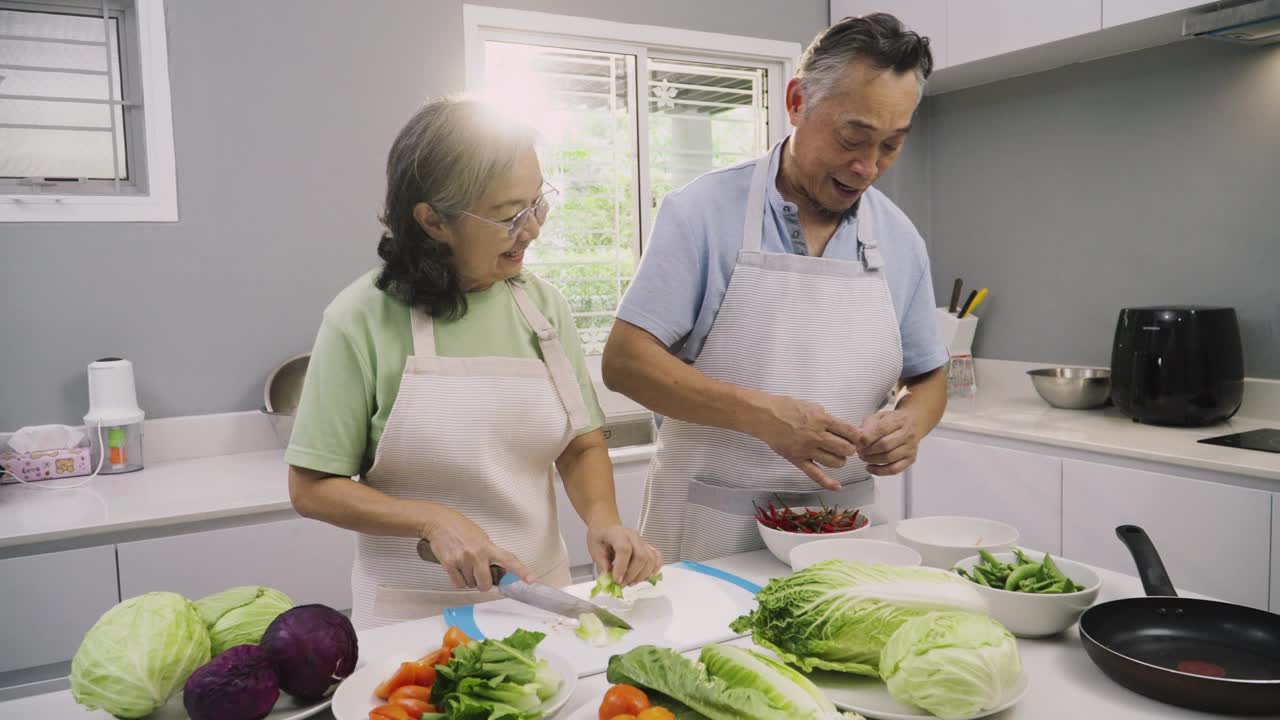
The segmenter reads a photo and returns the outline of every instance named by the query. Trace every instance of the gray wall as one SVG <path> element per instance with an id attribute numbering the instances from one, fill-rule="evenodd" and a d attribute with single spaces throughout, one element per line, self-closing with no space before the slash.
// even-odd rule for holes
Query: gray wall
<path id="1" fill-rule="evenodd" d="M 1280 378 L 1280 46 L 1252 49 L 1204 41 L 1190 41 L 938 96 L 926 101 L 929 132 L 928 174 L 914 177 L 929 187 L 928 213 L 935 288 L 939 298 L 949 296 L 952 278 L 962 275 L 967 287 L 988 286 L 991 294 L 982 309 L 974 353 L 981 357 L 1042 362 L 1108 365 L 1116 315 L 1122 307 L 1153 304 L 1222 304 L 1238 308 L 1249 376 Z"/>
<path id="2" fill-rule="evenodd" d="M 85 365 L 99 356 L 120 355 L 134 361 L 141 406 L 153 417 L 245 410 L 260 407 L 264 378 L 279 361 L 309 349 L 324 305 L 348 282 L 375 263 L 384 156 L 395 133 L 417 105 L 430 96 L 464 88 L 462 0 L 379 0 L 367 3 L 285 0 L 172 0 L 166 3 L 180 214 L 177 224 L 0 224 L 0 431 L 40 423 L 79 423 L 87 407 Z M 827 23 L 827 0 L 761 0 L 749 6 L 737 0 L 489 0 L 486 4 L 807 43 Z"/>

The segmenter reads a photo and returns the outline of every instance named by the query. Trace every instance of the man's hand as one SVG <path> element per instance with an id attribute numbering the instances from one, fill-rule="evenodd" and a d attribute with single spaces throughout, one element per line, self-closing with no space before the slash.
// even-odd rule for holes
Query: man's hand
<path id="1" fill-rule="evenodd" d="M 868 464 L 868 473 L 878 476 L 898 475 L 915 462 L 921 436 L 911 415 L 901 410 L 890 410 L 873 414 L 867 417 L 860 430 L 863 442 L 858 449 L 858 457 Z"/>
<path id="2" fill-rule="evenodd" d="M 846 464 L 847 458 L 855 454 L 863 443 L 862 432 L 851 424 L 826 412 L 820 405 L 780 395 L 768 395 L 765 401 L 766 419 L 759 431 L 753 434 L 768 445 L 773 451 L 793 464 L 818 484 L 829 490 L 839 490 L 840 484 L 828 476 L 821 468 L 840 468 Z"/>

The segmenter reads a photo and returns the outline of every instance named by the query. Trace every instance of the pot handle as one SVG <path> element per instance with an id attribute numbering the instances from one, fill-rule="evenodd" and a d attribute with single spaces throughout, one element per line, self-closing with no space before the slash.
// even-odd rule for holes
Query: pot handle
<path id="1" fill-rule="evenodd" d="M 1177 593 L 1158 553 L 1150 538 L 1142 528 L 1135 525 L 1121 525 L 1116 528 L 1116 534 L 1132 555 L 1138 570 L 1139 577 L 1148 596 L 1177 597 Z"/>

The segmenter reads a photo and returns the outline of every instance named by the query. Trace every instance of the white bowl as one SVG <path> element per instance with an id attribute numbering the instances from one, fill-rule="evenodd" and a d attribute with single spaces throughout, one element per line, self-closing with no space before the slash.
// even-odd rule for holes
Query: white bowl
<path id="1" fill-rule="evenodd" d="M 1086 589 L 1075 593 L 1051 594 L 1024 593 L 988 587 L 975 583 L 971 583 L 988 604 L 991 616 L 1019 637 L 1044 637 L 1058 634 L 1070 628 L 1085 610 L 1094 604 L 1101 588 L 1101 579 L 1092 569 L 1081 564 L 1054 556 L 1054 563 L 1067 577 Z M 954 565 L 968 571 L 981 562 L 980 556 L 974 555 L 960 561 Z M 1011 562 L 1016 558 L 1012 552 L 991 553 L 1001 562 Z M 1023 551 L 1027 557 L 1036 561 L 1042 561 L 1044 553 Z"/>
<path id="2" fill-rule="evenodd" d="M 865 519 L 863 525 L 853 530 L 832 533 L 810 534 L 788 532 L 766 527 L 757 520 L 757 526 L 761 536 L 767 548 L 782 562 L 789 565 L 791 551 L 798 546 L 819 541 L 840 538 L 850 538 L 864 533 L 871 528 L 870 517 L 860 512 L 860 520 Z M 797 511 L 808 510 L 823 510 L 818 507 L 797 507 L 792 509 Z"/>
<path id="3" fill-rule="evenodd" d="M 921 565 L 922 559 L 920 554 L 912 548 L 893 542 L 862 538 L 840 538 L 822 540 L 803 544 L 794 548 L 790 554 L 790 565 L 795 572 L 820 562 L 836 559 L 861 562 L 874 565 L 917 566 Z"/>
<path id="4" fill-rule="evenodd" d="M 1017 529 L 1004 523 L 988 519 L 956 516 L 933 516 L 906 519 L 897 522 L 895 530 L 898 539 L 904 544 L 918 551 L 925 566 L 949 569 L 961 560 L 983 550 L 992 552 L 1010 550 L 1020 537 Z"/>

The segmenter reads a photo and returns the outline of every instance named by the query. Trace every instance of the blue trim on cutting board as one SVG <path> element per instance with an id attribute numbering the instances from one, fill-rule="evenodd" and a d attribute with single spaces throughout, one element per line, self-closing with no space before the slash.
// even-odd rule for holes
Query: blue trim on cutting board
<path id="1" fill-rule="evenodd" d="M 475 607 L 471 606 L 448 608 L 443 612 L 443 618 L 447 626 L 456 627 L 473 640 L 482 641 L 487 638 L 480 630 L 475 621 Z"/>
<path id="2" fill-rule="evenodd" d="M 725 581 L 737 586 L 753 594 L 760 592 L 762 587 L 743 578 L 728 572 L 699 563 L 688 561 L 681 561 L 675 566 Z"/>

